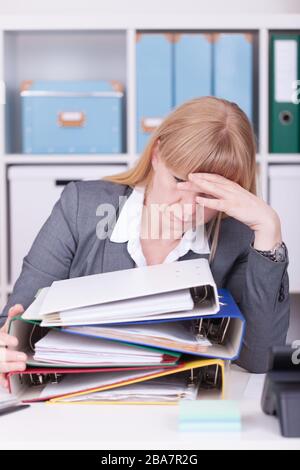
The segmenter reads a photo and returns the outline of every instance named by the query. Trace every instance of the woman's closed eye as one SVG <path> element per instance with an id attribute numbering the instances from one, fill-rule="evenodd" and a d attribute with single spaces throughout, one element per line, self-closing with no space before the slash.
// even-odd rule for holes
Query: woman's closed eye
<path id="1" fill-rule="evenodd" d="M 214 199 L 216 198 L 208 194 L 204 193 L 198 193 L 198 196 L 210 199 Z M 188 180 L 182 179 L 174 175 L 173 176 L 174 180 L 175 178 L 176 183 L 186 183 L 187 181 Z"/>
<path id="2" fill-rule="evenodd" d="M 177 177 L 173 175 L 174 178 L 177 183 L 182 183 L 188 181 Z"/>

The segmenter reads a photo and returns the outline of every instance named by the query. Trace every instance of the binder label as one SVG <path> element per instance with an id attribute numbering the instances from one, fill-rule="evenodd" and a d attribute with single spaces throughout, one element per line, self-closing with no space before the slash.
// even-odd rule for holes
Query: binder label
<path id="1" fill-rule="evenodd" d="M 275 98 L 276 102 L 280 102 L 291 103 L 293 100 L 293 94 L 294 92 L 293 85 L 297 78 L 297 40 L 277 40 L 274 45 L 275 59 Z"/>

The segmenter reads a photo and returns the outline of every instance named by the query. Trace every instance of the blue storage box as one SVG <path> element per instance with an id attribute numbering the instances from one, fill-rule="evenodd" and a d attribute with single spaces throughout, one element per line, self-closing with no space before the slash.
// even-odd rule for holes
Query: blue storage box
<path id="1" fill-rule="evenodd" d="M 215 73 L 214 82 L 214 94 L 216 97 L 223 98 L 238 104 L 241 109 L 245 112 L 251 121 L 253 117 L 253 34 L 225 33 L 217 35 L 214 47 L 214 69 Z"/>
<path id="2" fill-rule="evenodd" d="M 212 71 L 212 63 L 213 51 L 211 34 L 193 33 L 187 33 L 183 34 L 177 34 L 174 43 L 174 64 L 173 68 L 174 96 L 175 99 L 174 106 L 179 106 L 188 100 L 202 96 L 208 96 L 213 94 L 212 86 L 213 82 Z"/>
<path id="3" fill-rule="evenodd" d="M 124 94 L 122 85 L 116 81 L 49 81 L 39 80 L 23 82 L 21 87 L 22 119 L 23 152 L 27 154 L 82 153 L 123 153 L 123 104 Z"/>
<path id="4" fill-rule="evenodd" d="M 173 47 L 172 38 L 172 34 L 154 33 L 138 33 L 136 41 L 136 63 L 137 109 L 137 151 L 140 153 L 144 148 L 147 143 L 152 132 L 162 121 L 172 109 L 172 96 L 173 92 L 172 87 L 172 53 Z"/>

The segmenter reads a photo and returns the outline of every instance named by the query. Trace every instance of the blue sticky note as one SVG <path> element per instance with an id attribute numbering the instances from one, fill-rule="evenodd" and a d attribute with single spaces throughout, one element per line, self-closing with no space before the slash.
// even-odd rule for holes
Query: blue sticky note
<path id="1" fill-rule="evenodd" d="M 202 432 L 241 432 L 241 415 L 238 402 L 229 400 L 181 400 L 179 403 L 179 431 Z"/>

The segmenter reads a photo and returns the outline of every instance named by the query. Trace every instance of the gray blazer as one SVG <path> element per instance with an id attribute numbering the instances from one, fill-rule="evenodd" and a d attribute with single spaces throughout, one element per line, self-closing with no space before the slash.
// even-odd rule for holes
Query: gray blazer
<path id="1" fill-rule="evenodd" d="M 23 260 L 22 270 L 5 307 L 2 313 L 6 316 L 11 306 L 20 302 L 26 309 L 33 300 L 38 289 L 49 285 L 56 280 L 126 269 L 136 267 L 127 250 L 126 243 L 113 243 L 108 237 L 101 239 L 96 236 L 96 228 L 100 219 L 96 212 L 97 207 L 102 203 L 111 203 L 118 210 L 120 196 L 129 196 L 132 190 L 129 186 L 121 185 L 102 180 L 71 182 L 65 188 L 47 220 L 36 237 L 30 250 Z M 246 332 L 241 353 L 237 363 L 251 372 L 262 373 L 268 369 L 268 351 L 270 346 L 284 344 L 289 324 L 290 302 L 289 294 L 288 261 L 276 263 L 257 253 L 250 245 L 254 238 L 254 233 L 244 224 L 229 216 L 221 222 L 219 243 L 211 268 L 217 286 L 229 289 L 247 320 Z M 201 257 L 208 258 L 209 254 L 197 254 L 190 251 L 179 260 Z M 111 217 L 106 228 L 111 231 L 117 219 Z"/>

